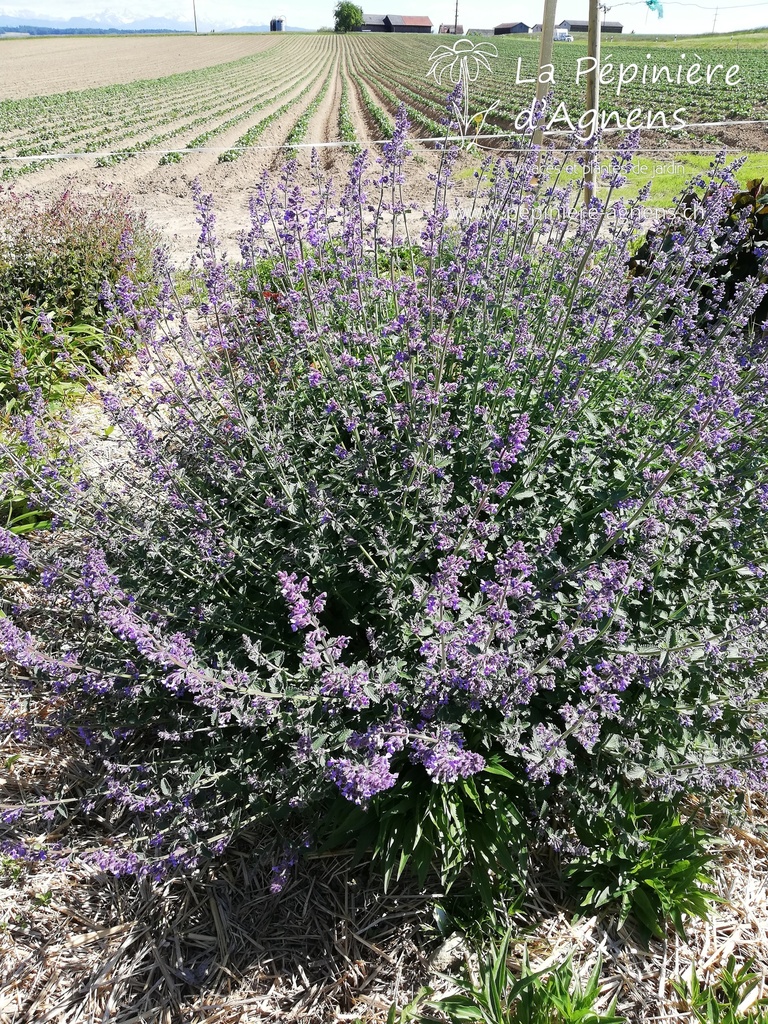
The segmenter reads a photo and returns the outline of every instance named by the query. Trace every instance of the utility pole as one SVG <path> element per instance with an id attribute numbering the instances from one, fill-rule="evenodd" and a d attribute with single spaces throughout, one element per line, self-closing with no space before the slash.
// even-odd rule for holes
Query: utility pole
<path id="1" fill-rule="evenodd" d="M 454 35 L 458 35 L 458 0 L 456 0 L 455 12 Z"/>
<path id="2" fill-rule="evenodd" d="M 592 67 L 587 76 L 586 111 L 592 111 L 596 124 L 599 108 L 599 92 L 601 29 L 599 17 L 599 0 L 590 0 L 588 28 L 588 57 L 592 58 Z M 588 159 L 584 183 L 585 193 L 585 201 L 588 205 L 595 194 L 597 149 L 595 148 L 587 152 Z"/>
<path id="3" fill-rule="evenodd" d="M 543 66 L 552 64 L 552 59 L 555 23 L 557 0 L 545 0 L 542 27 L 542 32 L 540 48 L 539 67 L 536 88 L 536 102 L 544 100 L 551 87 L 549 83 L 540 81 Z M 537 127 L 534 133 L 533 140 L 533 145 L 541 145 L 543 138 L 543 132 L 541 127 Z"/>
<path id="4" fill-rule="evenodd" d="M 715 13 L 713 21 L 712 34 L 715 34 L 715 27 L 718 13 L 719 9 L 717 6 L 715 9 Z"/>
<path id="5" fill-rule="evenodd" d="M 196 5 L 195 0 L 192 0 L 194 24 L 195 34 L 198 34 L 198 25 L 196 13 Z"/>

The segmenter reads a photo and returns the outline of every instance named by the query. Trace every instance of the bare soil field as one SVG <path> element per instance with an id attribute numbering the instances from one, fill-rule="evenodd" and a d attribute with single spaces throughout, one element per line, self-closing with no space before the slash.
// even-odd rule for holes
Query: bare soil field
<path id="1" fill-rule="evenodd" d="M 208 35 L 97 37 L 54 37 L 0 40 L 0 100 L 24 98 L 163 77 L 176 73 L 204 68 L 232 61 L 264 50 L 278 43 L 277 35 Z"/>
<path id="2" fill-rule="evenodd" d="M 307 130 L 307 141 L 339 142 L 338 123 L 338 116 L 342 85 L 342 81 L 339 62 L 337 61 L 329 88 L 317 111 L 310 121 Z M 344 156 L 344 150 L 327 147 L 321 150 L 322 165 L 327 172 L 336 167 L 335 159 L 337 155 Z"/>

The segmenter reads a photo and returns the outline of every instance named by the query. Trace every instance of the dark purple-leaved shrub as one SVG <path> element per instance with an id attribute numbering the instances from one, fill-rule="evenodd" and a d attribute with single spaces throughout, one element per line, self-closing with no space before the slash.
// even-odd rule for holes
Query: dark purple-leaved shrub
<path id="1" fill-rule="evenodd" d="M 44 735 L 75 747 L 89 767 L 87 787 L 64 793 L 70 851 L 95 812 L 115 839 L 83 855 L 110 871 L 162 871 L 222 851 L 250 823 L 270 820 L 318 842 L 342 821 L 339 805 L 383 824 L 374 843 L 387 860 L 417 851 L 420 869 L 435 855 L 457 866 L 530 841 L 573 846 L 572 822 L 600 813 L 622 787 L 672 802 L 682 795 L 765 787 L 768 780 L 765 583 L 768 497 L 768 401 L 765 339 L 749 323 L 763 291 L 746 281 L 724 302 L 715 270 L 730 245 L 710 246 L 736 184 L 729 170 L 713 166 L 709 210 L 654 255 L 654 275 L 632 280 L 626 271 L 639 209 L 610 197 L 632 159 L 630 145 L 615 152 L 608 199 L 577 210 L 572 185 L 560 181 L 554 156 L 528 149 L 484 166 L 472 197 L 451 205 L 453 152 L 443 150 L 432 201 L 422 218 L 407 214 L 406 125 L 403 115 L 378 167 L 359 155 L 340 194 L 318 173 L 305 194 L 288 168 L 274 185 L 265 178 L 255 190 L 238 264 L 218 255 L 211 198 L 195 191 L 201 234 L 195 286 L 179 295 L 169 270 L 153 303 L 126 279 L 117 283 L 112 302 L 134 324 L 140 351 L 136 368 L 98 391 L 111 432 L 77 455 L 74 479 L 49 466 L 33 482 L 58 518 L 45 543 L 30 545 L 5 533 L 1 543 L 29 584 L 5 601 L 0 640 L 13 680 L 2 726 L 17 747 Z M 6 813 L 10 842 L 40 835 L 41 813 L 53 815 L 53 793 Z M 29 423 L 27 443 L 37 458 L 45 425 Z"/>
<path id="2" fill-rule="evenodd" d="M 152 277 L 152 251 L 158 240 L 157 234 L 147 226 L 146 216 L 138 211 L 129 197 L 118 189 L 106 188 L 96 196 L 78 195 L 68 191 L 44 204 L 29 195 L 20 195 L 9 189 L 0 188 L 0 329 L 17 329 L 21 321 L 32 322 L 38 312 L 54 319 L 57 328 L 73 323 L 100 326 L 107 313 L 100 296 L 105 280 L 113 284 L 124 275 L 134 280 L 147 281 Z"/>

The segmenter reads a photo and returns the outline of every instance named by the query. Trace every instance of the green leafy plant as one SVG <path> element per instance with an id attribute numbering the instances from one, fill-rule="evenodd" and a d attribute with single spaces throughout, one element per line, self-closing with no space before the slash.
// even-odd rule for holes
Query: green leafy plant
<path id="1" fill-rule="evenodd" d="M 422 1014 L 422 1008 L 440 1013 L 452 1024 L 475 1022 L 479 1024 L 621 1024 L 626 1019 L 615 1014 L 615 999 L 605 1011 L 599 1011 L 601 961 L 597 963 L 584 987 L 575 978 L 570 958 L 556 967 L 532 971 L 526 954 L 523 958 L 520 978 L 514 976 L 509 966 L 509 948 L 511 936 L 509 931 L 498 947 L 490 949 L 488 958 L 481 958 L 477 982 L 468 977 L 453 980 L 459 992 L 437 999 L 427 998 L 410 1010 L 407 1019 L 423 1022 L 433 1021 L 435 1016 Z"/>
<path id="2" fill-rule="evenodd" d="M 687 980 L 676 980 L 672 982 L 674 989 L 683 1001 L 697 1024 L 741 1024 L 746 1021 L 752 1024 L 765 1024 L 768 1020 L 768 997 L 756 997 L 755 993 L 762 979 L 751 970 L 753 961 L 751 960 L 737 968 L 735 957 L 731 956 L 722 971 L 719 979 L 714 985 L 703 986 L 693 967 Z"/>
<path id="3" fill-rule="evenodd" d="M 23 437 L 25 417 L 45 406 L 54 409 L 83 394 L 85 382 L 114 369 L 132 347 L 121 317 L 114 317 L 108 294 L 114 287 L 128 291 L 153 279 L 153 248 L 158 240 L 147 227 L 143 216 L 132 210 L 126 196 L 111 190 L 98 199 L 78 198 L 69 193 L 44 206 L 10 192 L 0 192 L 0 441 L 7 456 L 2 468 L 19 459 L 27 462 L 30 478 L 39 469 L 40 457 Z M 0 474 L 0 524 L 17 536 L 28 533 L 51 518 L 39 499 L 30 503 L 31 483 L 16 472 Z M 5 555 L 0 558 L 0 573 L 5 579 L 12 563 Z M 48 435 L 55 451 L 54 431 Z"/>
<path id="4" fill-rule="evenodd" d="M 763 178 L 747 180 L 744 188 L 732 196 L 720 222 L 721 233 L 714 239 L 713 245 L 718 248 L 727 234 L 732 237 L 738 232 L 738 244 L 727 247 L 721 257 L 710 270 L 707 281 L 702 287 L 702 293 L 708 296 L 719 283 L 722 303 L 730 301 L 744 282 L 752 280 L 768 285 L 768 186 Z M 705 216 L 708 201 L 713 197 L 703 188 L 701 194 L 693 189 L 682 198 L 674 214 L 658 228 L 650 230 L 636 251 L 630 264 L 631 271 L 639 276 L 651 273 L 653 267 L 652 240 L 660 235 L 663 251 L 673 246 L 673 236 L 686 221 L 701 222 Z M 755 321 L 759 323 L 768 318 L 768 294 L 754 312 Z"/>
<path id="5" fill-rule="evenodd" d="M 183 302 L 161 283 L 157 302 L 137 317 L 133 293 L 116 296 L 143 334 L 136 374 L 119 374 L 101 389 L 104 412 L 120 435 L 119 451 L 71 451 L 80 475 L 47 485 L 66 544 L 33 546 L 0 532 L 5 551 L 29 578 L 28 607 L 10 603 L 0 642 L 31 695 L 19 727 L 64 728 L 94 766 L 88 798 L 102 799 L 124 841 L 83 855 L 111 873 L 171 872 L 219 855 L 251 825 L 291 814 L 322 845 L 335 799 L 370 819 L 371 844 L 390 879 L 410 866 L 457 881 L 465 867 L 494 887 L 506 854 L 513 871 L 532 843 L 571 855 L 576 820 L 582 847 L 614 847 L 612 831 L 599 828 L 613 786 L 661 795 L 768 788 L 765 511 L 768 507 L 764 344 L 747 325 L 759 296 L 749 289 L 725 311 L 700 305 L 699 285 L 733 180 L 717 166 L 709 234 L 697 225 L 664 258 L 667 276 L 627 280 L 627 245 L 636 234 L 641 208 L 623 209 L 619 231 L 604 235 L 611 206 L 593 205 L 574 231 L 571 207 L 548 177 L 554 155 L 522 150 L 518 162 L 488 163 L 478 179 L 474 215 L 457 221 L 450 216 L 451 150 L 442 151 L 434 201 L 417 236 L 406 216 L 407 120 L 403 112 L 375 170 L 360 154 L 339 196 L 294 184 L 294 168 L 254 192 L 240 268 L 218 258 L 212 198 L 194 189 L 200 224 L 199 301 Z M 16 834 L 39 835 L 38 809 L 24 806 Z M 616 153 L 616 188 L 633 156 L 628 145 Z M 52 723 L 50 694 L 63 695 Z"/>
<path id="6" fill-rule="evenodd" d="M 655 801 L 639 802 L 632 793 L 615 788 L 610 806 L 616 812 L 576 823 L 577 833 L 590 846 L 589 853 L 575 859 L 568 865 L 566 876 L 579 893 L 586 891 L 580 906 L 593 912 L 603 909 L 618 909 L 620 928 L 630 919 L 644 942 L 652 936 L 662 938 L 664 921 L 670 920 L 679 934 L 685 938 L 683 915 L 706 917 L 711 904 L 720 898 L 707 887 L 712 880 L 705 870 L 713 858 L 710 834 L 683 819 L 672 804 Z"/>
<path id="7" fill-rule="evenodd" d="M 122 351 L 117 339 L 107 336 L 101 328 L 87 324 L 57 325 L 54 330 L 46 331 L 30 316 L 10 328 L 0 327 L 0 413 L 7 415 L 21 415 L 29 409 L 29 396 L 39 389 L 45 403 L 62 403 L 83 391 L 82 377 L 91 377 L 100 373 L 114 362 L 116 355 Z"/>
<path id="8" fill-rule="evenodd" d="M 223 152 L 218 157 L 219 162 L 233 162 L 240 158 L 247 148 L 254 145 L 268 127 L 290 110 L 312 89 L 320 78 L 322 72 L 322 68 L 308 82 L 298 94 L 292 97 L 281 106 L 267 115 L 246 131 L 236 142 L 234 147 Z M 286 89 L 271 98 L 275 100 L 289 93 L 292 89 Z"/>
<path id="9" fill-rule="evenodd" d="M 526 830 L 524 817 L 516 804 L 524 797 L 512 774 L 505 769 L 498 758 L 490 758 L 482 773 L 440 786 L 424 787 L 420 771 L 415 767 L 403 777 L 396 796 L 388 798 L 374 798 L 366 809 L 339 800 L 336 805 L 337 826 L 326 843 L 329 848 L 354 837 L 360 854 L 372 848 L 387 887 L 410 869 L 422 885 L 431 871 L 436 870 L 443 886 L 450 890 L 462 873 L 466 873 L 476 905 L 478 897 L 486 911 L 493 909 L 498 892 L 498 878 L 522 880 L 525 872 L 525 860 L 521 853 L 521 837 Z"/>
<path id="10" fill-rule="evenodd" d="M 349 0 L 341 0 L 337 4 L 334 10 L 334 27 L 336 32 L 343 33 L 353 31 L 359 29 L 363 24 L 363 9 Z"/>
<path id="11" fill-rule="evenodd" d="M 358 90 L 364 108 L 377 134 L 383 139 L 388 139 L 392 137 L 394 127 L 391 119 L 375 100 L 367 88 L 363 79 L 355 71 L 350 70 L 350 75 Z"/>
<path id="12" fill-rule="evenodd" d="M 346 69 L 342 75 L 342 91 L 338 114 L 338 124 L 339 138 L 348 144 L 347 151 L 353 155 L 359 153 L 361 148 L 357 140 L 357 134 L 351 113 L 349 97 L 349 90 Z"/>
<path id="13" fill-rule="evenodd" d="M 22 537 L 50 521 L 50 516 L 45 509 L 29 506 L 29 490 L 13 485 L 12 480 L 0 482 L 0 524 L 16 536 Z M 7 556 L 0 556 L 0 581 L 15 575 L 14 560 Z M 2 442 L 10 448 L 10 443 L 7 439 Z"/>

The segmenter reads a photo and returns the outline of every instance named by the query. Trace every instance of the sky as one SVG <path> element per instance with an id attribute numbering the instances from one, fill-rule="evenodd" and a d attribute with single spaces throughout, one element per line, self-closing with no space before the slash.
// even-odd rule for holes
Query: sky
<path id="1" fill-rule="evenodd" d="M 768 0 L 695 0 L 662 0 L 665 15 L 660 19 L 647 8 L 644 0 L 605 0 L 609 8 L 608 19 L 622 21 L 626 32 L 669 34 L 713 31 L 725 32 L 768 25 Z M 273 16 L 284 15 L 289 25 L 310 29 L 333 24 L 334 0 L 195 0 L 200 31 L 252 24 L 264 24 Z M 0 14 L 20 17 L 24 21 L 45 18 L 93 17 L 108 14 L 127 22 L 150 16 L 178 19 L 192 23 L 192 0 L 32 0 L 20 5 L 0 3 Z M 543 1 L 459 0 L 459 21 L 466 29 L 491 27 L 501 22 L 521 20 L 530 23 L 542 20 Z M 362 8 L 371 13 L 427 14 L 436 26 L 441 22 L 453 22 L 455 0 L 374 0 L 371 7 L 363 0 Z M 588 0 L 558 0 L 557 19 L 586 19 Z"/>

